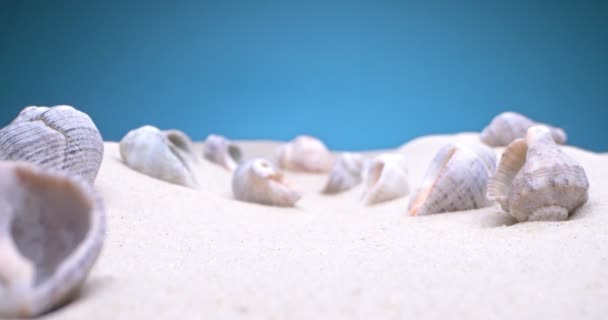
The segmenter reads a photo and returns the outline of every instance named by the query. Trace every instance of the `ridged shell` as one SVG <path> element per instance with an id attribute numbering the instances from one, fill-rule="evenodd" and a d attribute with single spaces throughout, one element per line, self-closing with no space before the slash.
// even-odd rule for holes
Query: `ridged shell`
<path id="1" fill-rule="evenodd" d="M 194 188 L 198 185 L 194 174 L 191 167 L 193 160 L 196 156 L 191 145 L 190 139 L 183 133 L 176 134 L 174 130 L 170 131 L 161 131 L 157 128 L 152 126 L 144 126 L 131 131 L 120 141 L 120 154 L 125 164 L 131 168 L 137 171 L 155 178 L 172 183 Z"/>
<path id="2" fill-rule="evenodd" d="M 565 220 L 571 212 L 583 205 L 587 201 L 589 185 L 585 171 L 579 163 L 564 153 L 554 141 L 550 129 L 544 126 L 535 126 L 528 129 L 526 139 L 518 139 L 511 143 L 504 152 L 499 164 L 496 175 L 490 182 L 488 188 L 488 198 L 496 201 L 500 204 L 504 211 L 508 212 L 519 221 L 552 220 Z"/>
<path id="3" fill-rule="evenodd" d="M 323 193 L 328 194 L 335 194 L 349 190 L 359 184 L 362 179 L 362 171 L 364 160 L 363 155 L 359 154 L 347 152 L 340 154 L 329 176 L 327 183 L 323 190 Z"/>
<path id="4" fill-rule="evenodd" d="M 486 188 L 489 178 L 493 173 L 495 166 L 495 155 L 491 150 L 487 151 L 481 146 L 469 146 L 461 144 L 448 144 L 441 148 L 433 159 L 417 192 L 411 197 L 408 208 L 410 215 L 423 215 L 480 208 L 486 206 L 490 203 L 486 198 Z"/>
<path id="5" fill-rule="evenodd" d="M 400 154 L 380 154 L 365 164 L 362 175 L 363 179 L 363 203 L 366 205 L 371 205 L 400 198 L 405 196 L 409 193 L 408 170 L 405 156 Z"/>
<path id="6" fill-rule="evenodd" d="M 30 317 L 39 315 L 63 304 L 73 298 L 86 279 L 102 248 L 105 232 L 105 215 L 101 201 L 93 191 L 89 183 L 80 177 L 71 175 L 62 171 L 51 171 L 22 162 L 0 162 L 0 317 Z"/>
<path id="7" fill-rule="evenodd" d="M 481 134 L 481 140 L 485 143 L 491 146 L 506 146 L 516 139 L 525 137 L 527 130 L 534 125 L 539 124 L 528 118 L 520 114 L 513 112 L 505 112 L 496 116 L 486 128 L 484 128 Z M 567 136 L 563 129 L 545 125 L 551 129 L 553 138 L 557 143 L 561 144 L 565 143 Z"/>
<path id="8" fill-rule="evenodd" d="M 232 188 L 234 196 L 237 200 L 275 206 L 288 207 L 292 207 L 301 197 L 300 193 L 294 189 L 284 177 L 283 173 L 278 170 L 270 161 L 260 158 L 255 158 L 241 163 L 235 171 L 233 175 Z"/>
<path id="9" fill-rule="evenodd" d="M 102 138 L 97 128 L 89 116 L 69 106 L 45 107 L 28 107 L 23 110 L 12 123 L 0 130 L 0 160 L 27 161 L 48 168 L 62 170 L 79 175 L 86 179 L 89 183 L 93 183 L 101 165 L 104 147 Z"/>
<path id="10" fill-rule="evenodd" d="M 325 173 L 330 172 L 334 164 L 334 157 L 322 141 L 316 138 L 310 136 L 302 135 L 297 137 L 293 140 L 279 147 L 276 152 L 276 157 L 279 167 L 283 169 L 302 172 L 319 173 Z"/>
<path id="11" fill-rule="evenodd" d="M 215 163 L 231 171 L 235 170 L 242 158 L 242 154 L 240 148 L 229 140 L 222 136 L 212 134 L 207 137 L 204 146 L 204 157 L 210 161 Z"/>

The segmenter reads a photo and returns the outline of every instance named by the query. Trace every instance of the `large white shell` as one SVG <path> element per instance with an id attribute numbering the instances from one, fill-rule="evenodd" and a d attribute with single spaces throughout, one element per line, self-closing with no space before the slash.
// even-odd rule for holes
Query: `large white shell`
<path id="1" fill-rule="evenodd" d="M 120 141 L 120 153 L 122 158 L 126 165 L 137 171 L 155 178 L 163 180 L 172 183 L 194 188 L 198 186 L 192 167 L 192 163 L 195 156 L 190 139 L 183 133 L 176 134 L 176 130 L 166 131 L 164 132 L 153 126 L 144 126 L 131 131 Z"/>
<path id="2" fill-rule="evenodd" d="M 364 160 L 363 155 L 354 153 L 345 152 L 345 153 L 340 154 L 329 176 L 328 180 L 324 189 L 323 188 L 323 193 L 328 194 L 335 194 L 346 191 L 354 187 L 360 183 L 362 179 L 362 171 Z"/>
<path id="3" fill-rule="evenodd" d="M 260 158 L 255 158 L 241 163 L 234 173 L 232 183 L 233 194 L 236 199 L 243 201 L 275 206 L 292 207 L 301 197 L 300 193 L 293 188 L 285 179 L 283 173 L 278 170 L 270 161 Z"/>
<path id="4" fill-rule="evenodd" d="M 229 140 L 222 136 L 211 134 L 206 139 L 204 147 L 204 157 L 210 161 L 220 165 L 231 171 L 235 170 L 241 160 L 242 156 L 240 148 Z"/>
<path id="5" fill-rule="evenodd" d="M 439 150 L 428 168 L 420 188 L 412 195 L 408 208 L 410 215 L 422 215 L 438 213 L 473 209 L 487 206 L 489 202 L 486 198 L 486 188 L 489 176 L 493 175 L 495 164 L 495 154 L 485 146 L 469 146 L 461 144 L 447 144 Z"/>
<path id="6" fill-rule="evenodd" d="M 0 317 L 30 317 L 38 315 L 61 305 L 71 299 L 82 285 L 95 262 L 102 248 L 105 231 L 105 216 L 101 201 L 95 194 L 89 184 L 83 178 L 58 171 L 53 173 L 23 162 L 0 162 Z"/>
<path id="7" fill-rule="evenodd" d="M 46 107 L 25 107 L 12 123 L 0 130 L 0 160 L 27 161 L 47 168 L 63 170 L 82 176 L 91 183 L 93 183 L 100 167 L 103 156 L 103 140 L 97 128 L 89 116 L 69 106 L 62 105 L 50 108 Z"/>
<path id="8" fill-rule="evenodd" d="M 495 117 L 487 127 L 483 129 L 481 136 L 481 140 L 485 143 L 492 146 L 506 146 L 516 139 L 525 137 L 527 130 L 538 123 L 520 114 L 513 112 L 503 112 Z M 567 138 L 565 131 L 560 128 L 553 127 L 545 125 L 551 129 L 553 139 L 560 144 L 564 144 Z"/>
<path id="9" fill-rule="evenodd" d="M 302 135 L 297 137 L 293 140 L 279 147 L 276 152 L 276 157 L 279 167 L 283 169 L 295 171 L 317 173 L 324 173 L 328 172 L 332 169 L 334 162 L 334 157 L 322 141 L 316 138 L 310 136 Z"/>
<path id="10" fill-rule="evenodd" d="M 379 155 L 365 164 L 362 175 L 363 179 L 363 203 L 369 205 L 392 200 L 405 196 L 409 193 L 408 170 L 405 156 L 400 154 L 387 154 Z"/>
<path id="11" fill-rule="evenodd" d="M 571 212 L 583 205 L 588 200 L 588 191 L 589 185 L 585 171 L 580 164 L 562 151 L 554 142 L 550 129 L 545 126 L 536 126 L 529 128 L 525 139 L 517 139 L 509 145 L 503 154 L 496 175 L 490 182 L 488 188 L 488 198 L 497 201 L 505 211 L 509 213 L 519 221 L 550 220 L 565 220 Z"/>

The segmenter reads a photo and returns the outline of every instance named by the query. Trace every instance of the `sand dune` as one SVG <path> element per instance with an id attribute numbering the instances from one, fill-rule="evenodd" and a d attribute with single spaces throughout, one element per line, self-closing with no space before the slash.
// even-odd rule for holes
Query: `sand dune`
<path id="1" fill-rule="evenodd" d="M 494 207 L 477 210 L 420 217 L 405 216 L 407 198 L 367 208 L 359 202 L 360 188 L 335 196 L 320 195 L 326 176 L 289 173 L 289 177 L 305 194 L 294 209 L 276 208 L 235 201 L 231 196 L 231 174 L 201 158 L 197 172 L 202 189 L 192 190 L 160 181 L 135 172 L 121 163 L 117 143 L 106 143 L 105 157 L 95 186 L 107 202 L 108 232 L 105 247 L 78 300 L 66 307 L 47 315 L 48 319 L 226 319 L 241 318 L 264 319 L 331 319 L 348 318 L 371 319 L 413 318 L 436 319 L 507 319 L 520 318 L 559 319 L 606 318 L 608 310 L 608 154 L 599 155 L 570 147 L 563 147 L 585 167 L 591 184 L 589 202 L 567 222 L 518 223 Z M 476 133 L 450 136 L 433 136 L 417 139 L 398 149 L 410 158 L 411 188 L 416 188 L 436 150 L 447 141 L 477 141 Z M 277 142 L 242 142 L 245 156 L 271 154 Z"/>

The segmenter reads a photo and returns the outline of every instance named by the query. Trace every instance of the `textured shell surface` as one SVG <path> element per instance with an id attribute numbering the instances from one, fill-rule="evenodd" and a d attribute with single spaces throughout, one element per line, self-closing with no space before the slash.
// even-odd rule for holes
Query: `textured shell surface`
<path id="1" fill-rule="evenodd" d="M 525 137 L 528 129 L 533 126 L 539 124 L 532 120 L 520 114 L 513 112 L 503 112 L 495 117 L 487 127 L 483 129 L 481 136 L 481 140 L 485 143 L 492 146 L 506 146 L 516 139 Z M 563 129 L 546 125 L 551 131 L 553 138 L 557 143 L 562 144 L 566 142 L 567 136 Z"/>
<path id="2" fill-rule="evenodd" d="M 162 131 L 155 127 L 151 126 L 143 126 L 129 132 L 120 142 L 120 154 L 125 164 L 131 168 L 137 171 L 152 177 L 172 183 L 194 188 L 198 185 L 193 171 L 192 170 L 193 160 L 196 156 L 192 149 L 190 139 L 182 133 L 176 136 L 175 131 Z M 177 143 L 174 142 L 179 139 Z"/>
<path id="3" fill-rule="evenodd" d="M 220 135 L 211 134 L 206 138 L 204 148 L 204 157 L 208 160 L 221 166 L 231 171 L 235 170 L 242 158 L 242 153 L 239 147 L 225 137 Z"/>
<path id="4" fill-rule="evenodd" d="M 490 182 L 488 188 L 488 197 L 500 204 L 503 210 L 509 213 L 519 221 L 535 221 L 539 220 L 554 221 L 565 220 L 575 210 L 585 204 L 588 198 L 589 183 L 584 168 L 575 160 L 562 151 L 560 147 L 556 144 L 548 127 L 544 126 L 535 126 L 528 129 L 526 139 L 518 139 L 511 143 L 504 152 L 499 164 L 496 175 Z"/>
<path id="5" fill-rule="evenodd" d="M 326 185 L 323 190 L 323 193 L 328 194 L 335 194 L 349 190 L 362 182 L 362 170 L 365 159 L 363 155 L 355 153 L 346 152 L 339 155 L 327 181 Z"/>
<path id="6" fill-rule="evenodd" d="M 254 158 L 249 160 L 242 162 L 233 173 L 232 188 L 234 196 L 237 200 L 262 204 L 266 205 L 286 207 L 293 207 L 301 197 L 300 193 L 285 179 L 284 174 L 280 171 L 268 160 L 260 158 Z"/>
<path id="7" fill-rule="evenodd" d="M 82 176 L 90 183 L 94 182 L 102 162 L 104 147 L 102 138 L 94 123 L 88 115 L 70 106 L 61 105 L 50 108 L 33 106 L 24 108 L 12 123 L 0 130 L 0 160 L 24 161 L 29 162 L 48 168 L 62 170 Z"/>
<path id="8" fill-rule="evenodd" d="M 276 152 L 276 159 L 280 168 L 288 170 L 315 173 L 326 173 L 331 171 L 335 161 L 334 157 L 323 142 L 316 138 L 310 136 L 302 135 L 297 137 L 293 140 L 279 147 Z"/>
<path id="9" fill-rule="evenodd" d="M 365 163 L 362 175 L 363 179 L 363 203 L 367 205 L 371 205 L 403 197 L 409 194 L 409 180 L 406 157 L 400 154 L 394 154 L 386 153 L 379 155 Z"/>
<path id="10" fill-rule="evenodd" d="M 30 317 L 39 315 L 64 304 L 75 296 L 94 264 L 102 248 L 105 234 L 105 214 L 101 200 L 82 177 L 71 175 L 65 172 L 42 168 L 23 162 L 0 162 L 0 262 L 0 317 Z"/>
<path id="11" fill-rule="evenodd" d="M 422 215 L 467 210 L 488 206 L 489 202 L 486 197 L 486 192 L 488 180 L 493 173 L 495 166 L 495 154 L 488 149 L 461 144 L 447 144 L 441 148 L 431 162 L 421 185 L 412 196 L 408 208 L 410 215 Z"/>

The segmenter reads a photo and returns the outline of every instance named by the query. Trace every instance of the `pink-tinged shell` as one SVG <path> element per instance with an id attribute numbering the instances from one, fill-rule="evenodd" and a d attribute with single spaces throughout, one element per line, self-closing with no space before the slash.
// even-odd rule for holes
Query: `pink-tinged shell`
<path id="1" fill-rule="evenodd" d="M 73 298 L 86 279 L 102 248 L 105 232 L 105 215 L 102 203 L 84 178 L 61 171 L 51 171 L 22 162 L 0 162 L 0 317 L 31 317 L 39 315 L 63 304 Z"/>
<path id="2" fill-rule="evenodd" d="M 347 152 L 340 154 L 330 174 L 327 182 L 322 192 L 325 194 L 337 194 L 349 190 L 362 182 L 362 172 L 364 161 L 363 155 L 359 154 Z"/>
<path id="3" fill-rule="evenodd" d="M 316 138 L 309 136 L 303 135 L 297 137 L 293 140 L 279 147 L 276 152 L 277 165 L 282 169 L 303 172 L 316 173 L 326 173 L 331 171 L 335 161 L 334 157 L 322 141 Z"/>
<path id="4" fill-rule="evenodd" d="M 232 183 L 232 188 L 235 199 L 242 201 L 274 206 L 289 207 L 293 207 L 301 197 L 300 193 L 293 188 L 283 175 L 270 161 L 259 158 L 255 158 L 242 162 L 234 172 Z"/>
<path id="5" fill-rule="evenodd" d="M 461 144 L 447 144 L 439 150 L 428 169 L 421 185 L 411 197 L 408 207 L 409 214 L 413 216 L 474 209 L 487 206 L 489 202 L 486 198 L 486 188 L 489 177 L 493 175 L 495 166 L 495 154 L 489 148 L 482 146 L 469 146 Z"/>
<path id="6" fill-rule="evenodd" d="M 407 196 L 409 192 L 409 179 L 406 159 L 404 155 L 398 154 L 380 154 L 365 164 L 363 171 L 363 203 L 366 205 L 371 205 Z"/>
<path id="7" fill-rule="evenodd" d="M 534 126 L 529 128 L 525 139 L 516 139 L 505 150 L 500 161 L 495 177 L 491 179 L 488 188 L 488 198 L 499 203 L 504 211 L 509 213 L 520 222 L 543 220 L 552 221 L 565 220 L 575 210 L 585 204 L 588 198 L 589 183 L 584 168 L 575 160 L 563 152 L 555 142 L 550 128 L 543 126 Z"/>
<path id="8" fill-rule="evenodd" d="M 208 160 L 221 166 L 231 171 L 235 170 L 242 158 L 242 154 L 240 148 L 229 140 L 222 136 L 212 134 L 207 137 L 204 146 L 204 157 Z"/>
<path id="9" fill-rule="evenodd" d="M 62 105 L 50 108 L 32 106 L 24 108 L 12 123 L 0 130 L 0 160 L 25 161 L 50 169 L 63 170 L 73 174 L 79 175 L 92 184 L 97 176 L 103 157 L 104 147 L 102 138 L 94 123 L 88 115 L 70 106 Z"/>
<path id="10" fill-rule="evenodd" d="M 520 114 L 513 112 L 505 112 L 496 116 L 486 128 L 484 128 L 481 134 L 481 140 L 485 143 L 491 146 L 506 146 L 518 138 L 524 138 L 528 129 L 535 125 L 540 124 Z M 550 130 L 553 138 L 558 144 L 563 144 L 567 141 L 567 136 L 564 130 L 560 128 L 544 125 L 551 129 Z"/>

